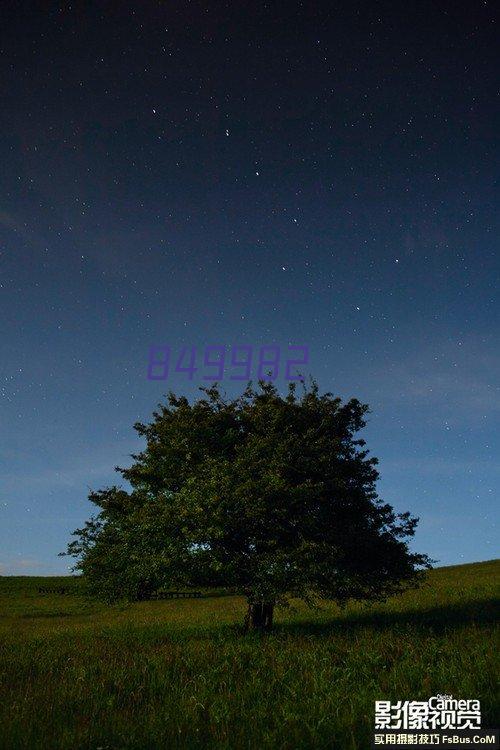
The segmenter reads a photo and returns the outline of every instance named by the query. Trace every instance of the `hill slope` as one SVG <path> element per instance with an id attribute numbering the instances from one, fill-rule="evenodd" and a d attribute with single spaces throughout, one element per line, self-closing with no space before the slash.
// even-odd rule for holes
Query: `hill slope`
<path id="1" fill-rule="evenodd" d="M 110 607 L 88 601 L 79 594 L 77 579 L 0 578 L 0 745 L 3 750 L 64 750 L 124 748 L 138 750 L 173 748 L 337 748 L 341 750 L 369 749 L 376 699 L 424 700 L 438 693 L 482 700 L 483 726 L 495 724 L 495 643 L 500 561 L 436 569 L 429 574 L 425 587 L 373 607 L 352 605 L 342 612 L 330 604 L 315 612 L 302 606 L 278 612 L 274 634 L 241 636 L 238 626 L 244 611 L 244 601 L 236 597 L 207 597 L 197 600 L 157 601 Z M 73 594 L 38 594 L 39 586 L 74 586 Z"/>

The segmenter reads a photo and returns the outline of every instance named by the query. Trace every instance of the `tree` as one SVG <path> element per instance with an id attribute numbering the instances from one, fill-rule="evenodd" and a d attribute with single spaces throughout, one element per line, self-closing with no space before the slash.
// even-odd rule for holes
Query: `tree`
<path id="1" fill-rule="evenodd" d="M 146 441 L 146 448 L 134 458 L 131 468 L 116 468 L 132 488 L 128 491 L 115 486 L 91 493 L 90 499 L 101 511 L 73 534 L 77 537 L 68 547 L 68 553 L 78 558 L 75 569 L 82 572 L 93 592 L 109 600 L 146 598 L 163 586 L 221 586 L 244 595 L 249 603 L 245 628 L 270 629 L 275 604 L 286 604 L 294 596 L 312 604 L 321 599 L 332 599 L 342 605 L 351 599 L 375 601 L 417 585 L 431 562 L 427 556 L 409 551 L 408 542 L 419 520 L 406 513 L 397 513 L 376 495 L 377 459 L 369 457 L 363 440 L 354 437 L 364 425 L 368 407 L 354 398 L 345 403 L 328 392 L 321 396 L 314 380 L 298 396 L 293 382 L 283 398 L 271 382 L 260 381 L 255 390 L 250 382 L 243 394 L 234 400 L 224 399 L 217 386 L 201 389 L 204 395 L 193 403 L 170 392 L 165 404 L 159 404 L 150 424 L 136 423 L 134 428 Z"/>

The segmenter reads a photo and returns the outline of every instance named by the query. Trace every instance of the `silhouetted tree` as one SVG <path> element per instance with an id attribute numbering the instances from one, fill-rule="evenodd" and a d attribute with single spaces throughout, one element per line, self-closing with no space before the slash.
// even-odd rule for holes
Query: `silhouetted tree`
<path id="1" fill-rule="evenodd" d="M 100 508 L 99 514 L 73 533 L 77 538 L 69 544 L 68 553 L 79 558 L 75 568 L 83 573 L 93 592 L 108 599 L 143 599 L 162 586 L 220 586 L 242 593 L 248 600 L 246 628 L 270 629 L 275 604 L 285 604 L 294 596 L 312 604 L 319 599 L 331 599 L 343 605 L 349 600 L 378 600 L 417 585 L 424 569 L 430 567 L 429 557 L 409 551 L 408 543 L 418 521 L 407 513 L 396 514 L 392 507 L 379 499 L 375 489 L 377 459 L 369 457 L 363 440 L 354 437 L 364 425 L 368 407 L 354 398 L 346 403 L 328 393 L 320 395 L 314 381 L 297 397 L 295 383 L 290 384 L 286 396 L 281 396 L 272 383 L 260 381 L 256 390 L 250 383 L 240 398 L 226 401 L 216 386 L 201 389 L 205 395 L 193 403 L 170 392 L 166 404 L 160 404 L 150 424 L 137 423 L 134 428 L 147 441 L 144 451 L 134 456 L 130 469 L 116 468 L 131 485 L 130 492 L 116 486 L 91 493 L 90 500 Z"/>

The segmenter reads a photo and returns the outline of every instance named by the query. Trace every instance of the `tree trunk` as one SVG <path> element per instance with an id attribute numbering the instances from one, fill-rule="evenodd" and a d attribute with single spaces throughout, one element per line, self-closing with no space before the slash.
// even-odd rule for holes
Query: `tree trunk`
<path id="1" fill-rule="evenodd" d="M 272 602 L 255 601 L 257 602 L 249 602 L 247 614 L 245 618 L 245 633 L 249 630 L 268 631 L 272 629 L 274 603 Z"/>
<path id="2" fill-rule="evenodd" d="M 264 629 L 269 631 L 272 629 L 273 621 L 273 617 L 274 605 L 271 601 L 263 605 L 263 609 Z"/>

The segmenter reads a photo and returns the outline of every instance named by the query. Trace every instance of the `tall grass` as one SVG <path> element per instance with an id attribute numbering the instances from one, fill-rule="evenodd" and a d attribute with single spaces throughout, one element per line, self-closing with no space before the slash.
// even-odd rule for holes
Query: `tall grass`
<path id="1" fill-rule="evenodd" d="M 484 726 L 493 726 L 496 716 L 495 681 L 495 619 L 499 561 L 434 570 L 423 588 L 374 607 L 356 604 L 341 612 L 331 603 L 314 612 L 301 605 L 277 612 L 275 632 L 267 635 L 240 634 L 245 602 L 237 597 L 208 597 L 197 600 L 168 600 L 109 607 L 85 600 L 73 579 L 74 593 L 63 595 L 38 595 L 39 585 L 69 585 L 66 579 L 0 578 L 0 747 L 4 750 L 34 750 L 220 748 L 230 750 L 324 748 L 343 750 L 369 750 L 376 699 L 422 700 L 438 693 L 481 700 Z"/>

